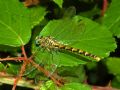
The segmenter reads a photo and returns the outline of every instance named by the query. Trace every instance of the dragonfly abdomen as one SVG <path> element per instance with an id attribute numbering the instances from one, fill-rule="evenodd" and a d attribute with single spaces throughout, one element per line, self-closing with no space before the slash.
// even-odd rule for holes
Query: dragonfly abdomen
<path id="1" fill-rule="evenodd" d="M 88 52 L 84 51 L 80 49 L 75 48 L 63 45 L 63 47 L 58 49 L 64 49 L 71 52 L 79 54 L 86 56 L 87 56 L 96 60 L 99 61 L 101 58 Z M 58 47 L 59 47 L 59 46 L 58 45 Z"/>

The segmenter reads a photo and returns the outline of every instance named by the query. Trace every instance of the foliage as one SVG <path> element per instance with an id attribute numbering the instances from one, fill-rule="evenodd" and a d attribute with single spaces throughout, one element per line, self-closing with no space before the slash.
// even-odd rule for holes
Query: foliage
<path id="1" fill-rule="evenodd" d="M 100 85 L 102 80 L 102 86 L 107 85 L 110 81 L 114 87 L 119 88 L 120 78 L 120 73 L 119 66 L 120 60 L 118 52 L 119 52 L 119 44 L 117 45 L 120 36 L 119 25 L 120 13 L 118 12 L 120 3 L 116 0 L 109 2 L 109 6 L 103 18 L 100 13 L 104 9 L 101 9 L 104 2 L 102 2 L 99 0 L 41 0 L 39 4 L 34 6 L 26 7 L 24 5 L 25 0 L 23 3 L 17 0 L 8 0 L 4 1 L 0 1 L 0 48 L 1 46 L 0 53 L 0 78 L 1 78 L 0 82 L 8 84 L 14 84 L 9 82 L 3 82 L 3 79 L 8 80 L 8 78 L 1 77 L 2 73 L 9 75 L 15 78 L 18 75 L 24 78 L 22 82 L 27 84 L 21 85 L 23 84 L 17 84 L 20 86 L 36 89 L 45 90 L 92 90 L 90 84 L 95 85 Z M 20 57 L 25 56 L 22 49 L 19 48 L 25 45 L 26 54 L 28 58 L 27 60 L 31 62 L 31 56 L 37 67 L 33 63 L 29 63 Z M 45 42 L 44 48 L 40 43 L 40 39 L 35 38 L 38 37 L 47 37 L 51 40 Z M 58 87 L 56 82 L 54 81 L 53 76 L 58 80 L 58 82 L 62 83 L 62 86 Z M 22 65 L 24 68 L 23 73 L 24 74 L 20 75 Z M 58 44 L 51 48 L 49 42 L 53 44 Z M 30 80 L 34 81 L 34 85 L 29 84 Z M 103 72 L 101 76 L 97 73 Z M 88 86 L 83 82 L 87 81 Z M 77 54 L 80 53 L 80 49 L 83 54 Z M 43 67 L 40 72 L 39 68 Z M 0 88 L 4 89 L 1 84 Z M 77 48 L 77 51 L 72 51 Z M 8 59 L 13 60 L 8 62 Z M 104 78 L 109 76 L 109 79 Z M 49 45 L 46 48 L 45 45 Z M 12 56 L 12 59 L 8 58 Z M 98 60 L 100 57 L 101 61 Z M 65 48 L 70 48 L 68 50 Z M 25 67 L 25 62 L 27 63 Z M 47 70 L 49 72 L 46 74 Z M 38 47 L 37 44 L 40 44 Z"/>
<path id="2" fill-rule="evenodd" d="M 1 15 L 0 24 L 1 29 L 0 32 L 1 30 L 0 37 L 1 35 L 0 42 L 1 40 L 0 44 L 12 46 L 17 47 L 23 45 L 25 45 L 30 40 L 31 34 L 31 30 L 35 25 L 39 24 L 40 21 L 44 18 L 45 12 L 45 8 L 40 7 L 36 7 L 29 9 L 28 9 L 22 5 L 22 4 L 18 2 L 20 1 L 14 0 L 10 0 L 12 1 L 8 1 L 0 2 L 0 7 L 1 5 L 0 10 L 1 10 L 0 17 Z M 18 19 L 19 17 L 19 21 Z M 39 12 L 41 13 L 38 13 Z"/>
<path id="3" fill-rule="evenodd" d="M 107 27 L 113 34 L 119 38 L 120 36 L 120 30 L 118 30 L 120 25 L 119 26 L 120 18 L 120 12 L 118 12 L 119 8 L 116 7 L 119 7 L 120 3 L 118 3 L 118 0 L 113 0 L 112 3 L 111 3 L 109 8 L 108 9 L 108 10 L 105 15 L 104 22 L 103 20 L 104 23 Z M 113 18 L 113 16 L 114 16 L 114 17 Z"/>

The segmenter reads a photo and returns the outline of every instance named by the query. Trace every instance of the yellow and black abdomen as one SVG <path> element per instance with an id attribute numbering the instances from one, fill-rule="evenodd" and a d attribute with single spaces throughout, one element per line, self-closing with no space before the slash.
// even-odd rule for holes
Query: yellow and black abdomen
<path id="1" fill-rule="evenodd" d="M 67 46 L 68 45 L 60 45 L 56 46 L 60 49 L 63 49 L 70 52 L 79 54 L 89 57 L 98 61 L 102 60 L 101 59 L 101 58 L 88 52 L 84 51 L 80 49 L 75 48 Z"/>

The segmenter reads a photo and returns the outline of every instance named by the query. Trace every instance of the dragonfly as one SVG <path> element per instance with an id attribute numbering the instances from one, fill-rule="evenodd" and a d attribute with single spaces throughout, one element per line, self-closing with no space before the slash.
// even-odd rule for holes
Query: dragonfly
<path id="1" fill-rule="evenodd" d="M 101 58 L 88 52 L 84 51 L 80 49 L 74 48 L 67 45 L 62 44 L 54 39 L 54 38 L 50 36 L 45 36 L 47 37 L 40 36 L 42 37 L 37 37 L 36 40 L 36 46 L 38 46 L 44 49 L 45 50 L 50 51 L 48 52 L 54 51 L 58 51 L 65 50 L 72 53 L 83 54 L 81 55 L 87 56 L 96 60 L 99 61 Z"/>
<path id="2" fill-rule="evenodd" d="M 50 21 L 40 33 L 40 35 L 36 37 L 35 41 L 35 45 L 38 51 L 36 55 L 35 56 L 35 61 L 40 64 L 44 66 L 45 68 L 46 69 L 52 73 L 49 75 L 52 75 L 58 67 L 65 66 L 72 66 L 80 64 L 85 64 L 90 61 L 94 60 L 95 61 L 101 61 L 99 60 L 103 59 L 95 54 L 92 54 L 92 48 L 90 53 L 89 50 L 90 52 L 89 48 L 91 48 L 84 45 L 84 41 L 86 41 L 90 39 L 85 36 L 88 34 L 88 36 L 90 31 L 86 29 L 84 22 L 80 19 L 76 17 L 71 19 L 56 20 Z M 94 41 L 94 37 L 92 37 L 92 38 Z M 89 45 L 89 42 L 85 42 L 88 43 Z"/>

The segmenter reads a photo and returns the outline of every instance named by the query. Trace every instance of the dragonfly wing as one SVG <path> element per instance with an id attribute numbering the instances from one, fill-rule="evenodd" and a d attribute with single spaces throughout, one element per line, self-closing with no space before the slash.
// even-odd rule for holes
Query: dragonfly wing
<path id="1" fill-rule="evenodd" d="M 64 52 L 60 52 L 58 53 L 60 54 L 55 57 L 59 58 L 59 66 L 57 67 L 66 66 L 77 66 L 79 64 L 86 64 L 87 62 L 85 61 L 88 61 L 88 60 L 84 58 L 85 62 L 84 60 L 83 62 L 83 57 L 78 56 L 74 56 L 74 54 L 69 53 L 71 54 L 67 54 Z"/>
<path id="2" fill-rule="evenodd" d="M 76 41 L 76 40 L 80 40 L 80 39 L 82 36 L 84 32 L 85 28 L 85 26 L 81 19 L 75 20 L 70 19 L 68 18 L 69 19 L 64 19 L 57 21 L 55 20 L 54 22 L 50 22 L 47 27 L 44 28 L 40 34 L 42 36 L 51 36 L 55 38 L 56 40 L 61 42 L 65 44 L 69 44 Z M 66 22 L 65 23 L 65 24 L 62 23 Z M 53 23 L 55 23 L 55 27 L 54 24 Z M 53 26 L 50 25 L 53 24 Z M 58 29 L 59 26 L 59 31 Z M 52 28 L 53 27 L 55 28 Z"/>
<path id="3" fill-rule="evenodd" d="M 50 52 L 46 50 L 42 51 L 43 50 L 40 50 L 35 57 L 35 61 L 36 63 L 40 63 L 40 65 L 44 67 L 46 71 L 47 69 L 50 73 L 50 74 L 54 73 L 54 72 L 57 68 L 59 65 L 59 58 L 56 57 L 57 53 L 53 51 L 50 51 Z"/>
<path id="4" fill-rule="evenodd" d="M 53 50 L 52 55 L 50 52 L 46 52 L 49 54 L 45 56 L 47 57 L 50 56 L 50 57 L 45 59 L 45 57 L 41 58 L 42 60 L 42 64 L 43 62 L 46 66 L 47 70 L 48 70 L 52 73 L 54 73 L 54 71 L 58 68 L 56 67 L 67 66 L 77 66 L 79 64 L 84 64 L 88 63 L 86 61 L 88 61 L 87 58 L 85 62 L 84 60 L 83 62 L 83 58 L 79 56 L 77 56 L 75 57 L 73 53 L 73 55 L 71 54 L 66 54 L 65 52 L 61 52 L 57 51 L 58 52 L 54 51 Z M 44 54 L 46 54 L 45 52 Z"/>

